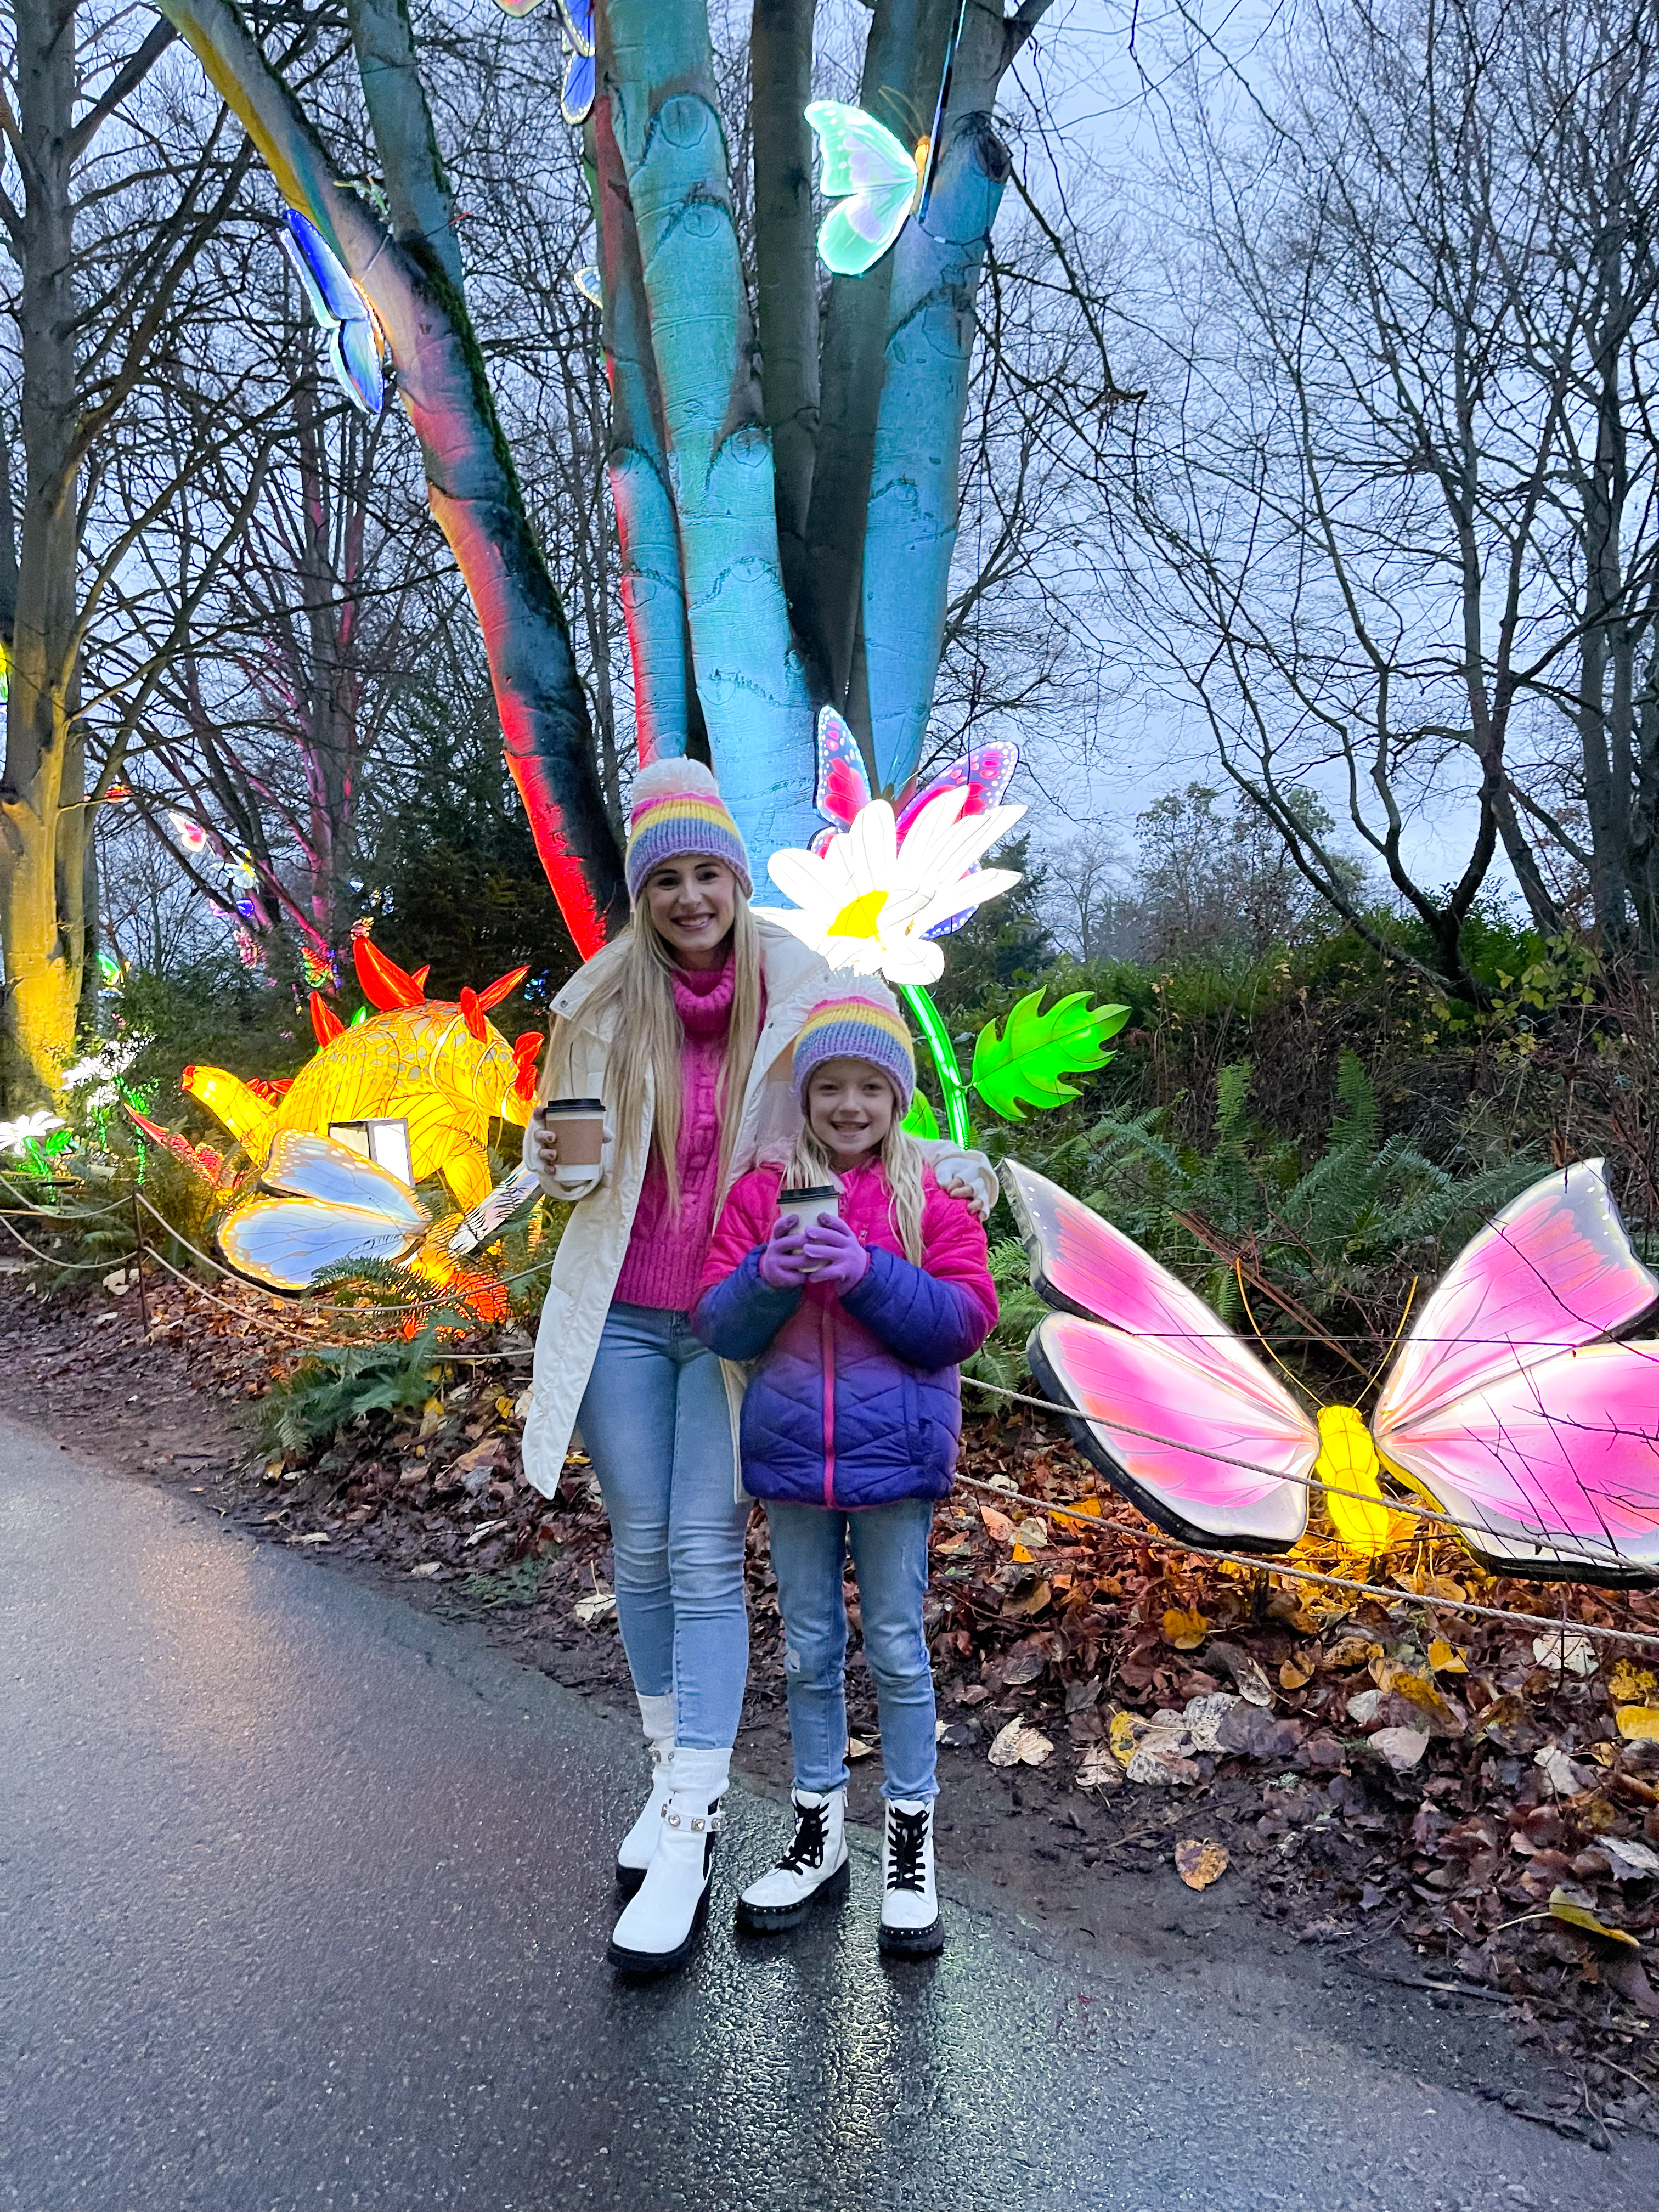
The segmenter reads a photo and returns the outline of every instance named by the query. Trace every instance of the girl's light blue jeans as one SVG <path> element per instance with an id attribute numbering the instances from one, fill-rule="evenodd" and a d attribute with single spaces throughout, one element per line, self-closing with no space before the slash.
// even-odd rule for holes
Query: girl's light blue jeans
<path id="1" fill-rule="evenodd" d="M 618 1623 L 635 1690 L 645 1696 L 676 1695 L 677 1741 L 689 1748 L 726 1749 L 735 1741 L 747 1674 L 749 1644 L 743 1572 L 750 1505 L 734 1499 L 734 1455 L 727 1400 L 720 1363 L 691 1334 L 687 1314 L 616 1303 L 611 1307 L 578 1416 L 581 1436 L 599 1480 L 611 1526 Z"/>
<path id="2" fill-rule="evenodd" d="M 785 1675 L 797 1789 L 823 1794 L 848 1783 L 845 1662 L 848 1626 L 842 1589 L 843 1563 L 850 1548 L 857 1576 L 865 1656 L 878 1692 L 885 1800 L 930 1800 L 937 1795 L 934 1689 L 922 1618 L 933 1502 L 917 1498 L 849 1512 L 768 1501 L 772 1557 L 785 1632 Z"/>

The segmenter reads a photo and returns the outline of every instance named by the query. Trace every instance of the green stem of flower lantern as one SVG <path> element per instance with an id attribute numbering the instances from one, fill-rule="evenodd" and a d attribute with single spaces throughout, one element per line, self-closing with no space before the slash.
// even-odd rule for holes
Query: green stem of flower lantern
<path id="1" fill-rule="evenodd" d="M 902 994 L 921 1029 L 928 1044 L 939 1079 L 950 1134 L 955 1144 L 969 1149 L 974 1142 L 967 1089 L 949 1032 L 926 987 L 900 985 Z"/>

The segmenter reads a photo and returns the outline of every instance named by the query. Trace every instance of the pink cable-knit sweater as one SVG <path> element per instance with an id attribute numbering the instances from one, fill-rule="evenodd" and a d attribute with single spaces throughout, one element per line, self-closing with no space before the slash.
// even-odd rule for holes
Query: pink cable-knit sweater
<path id="1" fill-rule="evenodd" d="M 675 970 L 672 989 L 684 1033 L 681 1062 L 682 1112 L 677 1155 L 681 1200 L 678 1218 L 671 1210 L 666 1176 L 656 1147 L 649 1158 L 628 1248 L 613 1294 L 617 1302 L 661 1310 L 689 1311 L 696 1303 L 698 1280 L 712 1237 L 718 1191 L 720 1140 L 718 1090 L 730 1023 L 735 978 L 731 955 L 718 970 Z"/>

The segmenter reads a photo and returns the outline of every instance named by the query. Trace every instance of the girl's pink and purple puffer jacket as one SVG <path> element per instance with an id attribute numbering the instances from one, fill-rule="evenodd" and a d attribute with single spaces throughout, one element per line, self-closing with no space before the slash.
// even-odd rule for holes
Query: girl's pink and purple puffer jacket
<path id="1" fill-rule="evenodd" d="M 961 1428 L 958 1363 L 978 1348 L 997 1322 L 998 1300 L 988 1268 L 985 1232 L 965 1203 L 940 1192 L 930 1169 L 924 1171 L 923 1268 L 905 1259 L 892 1222 L 889 1190 L 878 1161 L 842 1176 L 842 1216 L 870 1252 L 866 1275 L 843 1299 L 810 1282 L 802 1291 L 775 1291 L 759 1279 L 758 1259 L 777 1216 L 781 1171 L 762 1168 L 739 1179 L 726 1200 L 702 1276 L 692 1325 L 700 1339 L 725 1359 L 756 1363 L 743 1403 L 741 1446 L 744 1484 L 756 1497 L 846 1510 L 949 1494 Z"/>

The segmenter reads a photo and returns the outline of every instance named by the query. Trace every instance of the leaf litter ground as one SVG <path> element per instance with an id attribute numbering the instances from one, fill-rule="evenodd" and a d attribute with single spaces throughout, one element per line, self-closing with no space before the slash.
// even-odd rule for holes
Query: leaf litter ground
<path id="1" fill-rule="evenodd" d="M 1006 1892 L 1019 1909 L 1190 1982 L 1205 2002 L 1228 2002 L 1230 1958 L 1270 1950 L 1322 2026 L 1604 2148 L 1623 2132 L 1659 2133 L 1659 2001 L 1645 1972 L 1659 1926 L 1659 1656 L 1584 1636 L 1582 1624 L 1659 1630 L 1659 1599 L 1492 1580 L 1439 1540 L 1385 1563 L 1399 1600 L 1361 1599 L 1162 1548 L 1039 1413 L 1018 1409 L 969 1422 L 960 1491 L 938 1514 L 927 1618 L 940 1694 L 942 1857 Z M 44 1303 L 21 1290 L 0 1303 L 0 1361 L 9 1409 L 125 1472 L 181 1486 L 246 1533 L 396 1590 L 623 1712 L 632 1705 L 615 1623 L 608 1531 L 587 1462 L 574 1453 L 551 1503 L 523 1483 L 515 1406 L 527 1376 L 528 1340 L 508 1331 L 484 1362 L 454 1365 L 420 1411 L 373 1414 L 327 1443 L 283 1454 L 256 1446 L 246 1414 L 294 1360 L 252 1296 L 239 1315 L 171 1285 L 146 1340 L 132 1296 Z M 789 1778 L 775 1580 L 760 1513 L 748 1537 L 754 1657 L 738 1766 L 780 1790 Z M 861 1754 L 879 1750 L 873 1691 L 856 1658 L 849 1674 L 849 1722 Z M 854 1765 L 854 1814 L 873 1815 L 880 1760 L 863 1754 Z M 1462 1598 L 1535 1615 L 1527 1626 L 1460 1614 Z M 1308 1563 L 1352 1572 L 1316 1545 Z"/>

